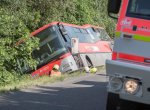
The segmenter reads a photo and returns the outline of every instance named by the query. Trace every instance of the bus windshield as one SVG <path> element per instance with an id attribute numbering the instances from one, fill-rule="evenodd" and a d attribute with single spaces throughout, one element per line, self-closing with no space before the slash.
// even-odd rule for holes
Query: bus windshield
<path id="1" fill-rule="evenodd" d="M 144 19 L 150 19 L 150 4 L 149 6 L 150 2 L 149 0 L 130 0 L 129 3 L 127 11 L 127 14 L 125 14 L 129 17 L 132 17 Z"/>
<path id="2" fill-rule="evenodd" d="M 40 39 L 40 44 L 39 49 L 37 49 L 33 50 L 32 54 L 33 58 L 35 58 L 39 63 L 39 65 L 42 65 L 59 56 L 63 53 L 66 52 L 66 48 L 64 47 L 60 37 L 59 36 L 55 28 L 56 27 L 50 27 L 41 32 L 36 35 L 34 35 Z"/>

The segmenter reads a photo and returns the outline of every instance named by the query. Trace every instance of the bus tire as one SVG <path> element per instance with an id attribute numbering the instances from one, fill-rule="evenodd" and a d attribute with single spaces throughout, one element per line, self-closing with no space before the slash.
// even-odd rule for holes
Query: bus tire
<path id="1" fill-rule="evenodd" d="M 78 56 L 79 57 L 75 56 L 74 55 L 74 59 L 79 70 L 83 67 L 83 64 L 81 58 Z"/>
<path id="2" fill-rule="evenodd" d="M 142 110 L 141 106 L 139 106 L 141 105 L 134 102 L 129 101 L 120 99 L 119 96 L 119 95 L 111 93 L 108 93 L 107 102 L 106 110 Z"/>

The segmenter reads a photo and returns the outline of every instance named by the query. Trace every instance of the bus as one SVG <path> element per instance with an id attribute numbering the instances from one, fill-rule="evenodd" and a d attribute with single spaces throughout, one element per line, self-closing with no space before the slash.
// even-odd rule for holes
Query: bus
<path id="1" fill-rule="evenodd" d="M 150 110 L 150 49 L 149 51 L 150 45 L 150 4 L 149 6 L 150 1 L 148 0 L 109 0 L 108 5 L 108 13 L 110 17 L 117 18 L 118 20 L 116 30 L 116 34 L 114 42 L 114 46 L 112 56 L 112 60 L 107 60 L 106 63 L 106 69 L 107 75 L 109 75 L 108 95 L 107 102 L 107 110 L 139 110 Z M 119 17 L 116 16 L 119 15 Z"/>
<path id="2" fill-rule="evenodd" d="M 105 64 L 105 62 L 106 58 L 110 59 L 111 57 L 111 52 L 110 41 L 104 41 L 100 40 L 94 31 L 92 26 L 80 26 L 72 24 L 62 23 L 64 22 L 52 22 L 42 27 L 31 33 L 31 35 L 40 39 L 40 42 L 39 49 L 34 49 L 32 53 L 33 58 L 37 60 L 39 62 L 37 66 L 37 69 L 31 73 L 32 77 L 34 77 L 51 74 L 50 73 L 54 65 L 56 64 L 60 66 L 60 71 L 63 73 L 71 72 L 79 70 L 81 68 L 86 67 L 97 66 L 101 66 Z M 23 72 L 29 72 L 30 69 L 27 68 L 27 66 L 22 67 Z"/>

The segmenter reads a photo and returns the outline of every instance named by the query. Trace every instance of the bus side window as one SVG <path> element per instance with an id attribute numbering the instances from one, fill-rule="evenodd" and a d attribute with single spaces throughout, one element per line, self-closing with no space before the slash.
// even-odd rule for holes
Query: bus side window
<path id="1" fill-rule="evenodd" d="M 80 29 L 83 34 L 88 34 L 88 31 L 85 29 Z"/>
<path id="2" fill-rule="evenodd" d="M 100 34 L 101 40 L 108 41 L 112 40 L 111 39 L 107 33 L 104 29 L 98 29 Z"/>
<path id="3" fill-rule="evenodd" d="M 74 32 L 78 33 L 82 33 L 81 32 L 79 28 L 74 28 Z"/>

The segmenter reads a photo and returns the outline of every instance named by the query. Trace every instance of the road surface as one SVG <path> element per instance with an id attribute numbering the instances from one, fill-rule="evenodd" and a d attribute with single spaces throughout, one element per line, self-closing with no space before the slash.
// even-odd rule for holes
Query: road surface
<path id="1" fill-rule="evenodd" d="M 41 86 L 35 87 L 31 87 L 27 89 L 24 89 L 20 91 L 8 93 L 6 94 L 0 95 L 0 110 L 105 110 L 107 93 L 106 94 L 106 90 L 107 80 L 104 72 L 102 72 L 98 74 L 87 74 L 86 76 L 82 76 L 68 79 L 62 82 L 52 83 L 54 84 L 48 84 Z"/>

